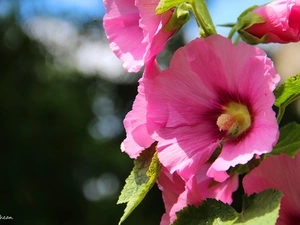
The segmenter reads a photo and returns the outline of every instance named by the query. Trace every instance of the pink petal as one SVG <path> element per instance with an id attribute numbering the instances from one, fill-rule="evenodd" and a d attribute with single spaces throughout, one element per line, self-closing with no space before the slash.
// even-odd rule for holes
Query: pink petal
<path id="1" fill-rule="evenodd" d="M 275 100 L 273 92 L 280 78 L 276 72 L 271 61 L 261 49 L 245 44 L 233 45 L 230 40 L 218 35 L 213 35 L 204 39 L 197 39 L 176 51 L 170 63 L 170 68 L 164 71 L 155 78 L 149 95 L 147 108 L 149 121 L 148 131 L 152 134 L 152 138 L 158 141 L 158 156 L 162 164 L 172 173 L 176 171 L 186 179 L 193 175 L 208 159 L 222 140 L 226 137 L 226 132 L 220 131 L 216 123 L 217 119 L 226 105 L 231 102 L 235 102 L 246 105 L 252 117 L 252 127 L 242 135 L 226 141 L 221 154 L 207 174 L 220 182 L 228 178 L 224 172 L 231 166 L 247 163 L 255 154 L 261 154 L 271 151 L 278 138 L 278 127 L 272 107 Z"/>
<path id="2" fill-rule="evenodd" d="M 170 10 L 162 14 L 156 14 L 155 10 L 158 4 L 159 0 L 154 0 L 150 1 L 146 0 L 125 0 L 127 1 L 119 0 L 105 0 L 104 2 L 106 10 L 106 14 L 103 22 L 106 34 L 110 42 L 110 46 L 113 51 L 123 62 L 124 68 L 129 72 L 138 72 L 142 66 L 163 50 L 169 38 L 173 35 L 175 31 L 164 32 L 163 28 L 169 20 L 173 12 Z"/>
<path id="3" fill-rule="evenodd" d="M 232 193 L 237 190 L 238 186 L 238 176 L 231 176 L 231 178 L 228 174 L 227 177 L 223 182 L 217 183 L 215 185 L 211 186 L 211 184 L 214 180 L 206 175 L 207 171 L 210 167 L 210 164 L 204 164 L 196 174 L 195 178 L 196 178 L 197 189 L 199 193 L 198 196 L 201 196 L 202 199 L 211 198 L 213 198 L 221 201 L 225 203 L 231 204 L 233 200 L 232 197 Z M 187 190 L 191 190 L 195 189 L 195 184 L 192 187 L 188 181 L 187 184 Z M 193 201 L 188 201 L 191 202 Z"/>
<path id="4" fill-rule="evenodd" d="M 144 38 L 142 42 L 149 43 L 146 49 L 145 61 L 147 61 L 154 56 L 163 50 L 168 40 L 176 31 L 169 31 L 167 32 L 163 31 L 163 28 L 167 23 L 172 15 L 172 9 L 158 16 L 155 12 L 159 1 L 155 0 L 150 1 L 148 0 L 137 0 L 136 5 L 139 10 L 141 18 L 139 22 L 140 27 L 142 28 L 144 33 Z"/>
<path id="5" fill-rule="evenodd" d="M 213 134 L 209 128 L 202 125 L 196 125 L 192 127 L 186 126 L 182 126 L 178 128 L 166 128 L 159 130 L 160 134 L 160 138 L 156 137 L 156 139 L 159 139 L 157 148 L 158 150 L 158 156 L 161 163 L 172 173 L 176 171 L 183 177 L 187 179 L 192 175 L 209 159 L 211 155 L 220 143 L 221 139 L 215 140 Z"/>
<path id="6" fill-rule="evenodd" d="M 106 14 L 104 17 L 103 23 L 107 37 L 110 42 L 110 46 L 113 51 L 123 62 L 124 68 L 130 72 L 136 72 L 140 70 L 144 63 L 144 56 L 147 43 L 141 43 L 144 37 L 142 28 L 138 26 L 140 17 L 138 9 L 134 4 L 134 0 L 106 0 L 104 2 L 106 9 Z"/>
<path id="7" fill-rule="evenodd" d="M 147 127 L 147 102 L 145 94 L 145 85 L 151 85 L 152 81 L 156 75 L 160 72 L 157 62 L 154 59 L 150 60 L 146 66 L 143 76 L 139 81 L 138 94 L 133 104 L 133 108 L 126 116 L 124 120 L 124 126 L 126 130 L 127 138 L 121 143 L 121 150 L 125 152 L 132 158 L 136 158 L 144 149 L 149 147 L 155 140 L 151 138 L 148 132 Z"/>
<path id="8" fill-rule="evenodd" d="M 207 175 L 214 178 L 216 171 L 225 171 L 229 169 L 229 167 L 233 167 L 239 164 L 245 164 L 252 159 L 255 154 L 259 155 L 270 152 L 272 151 L 272 147 L 275 145 L 279 134 L 278 130 L 278 126 L 276 122 L 275 113 L 270 109 L 265 110 L 264 114 L 260 117 L 256 115 L 255 121 L 253 122 L 251 130 L 241 139 L 243 140 L 235 139 L 229 140 L 224 143 L 221 154 L 217 158 L 212 165 Z"/>
<path id="9" fill-rule="evenodd" d="M 183 208 L 183 207 L 187 205 L 187 204 L 183 202 L 182 201 L 183 205 L 176 204 L 178 205 L 174 207 L 174 206 L 177 202 L 180 195 L 184 192 L 185 188 L 185 182 L 177 173 L 171 174 L 169 173 L 167 169 L 163 167 L 160 175 L 157 181 L 159 189 L 162 191 L 162 194 L 165 206 L 166 212 L 163 216 L 160 225 L 168 225 L 175 221 L 176 217 L 176 212 Z"/>
<path id="10" fill-rule="evenodd" d="M 300 152 L 298 152 L 294 158 L 284 154 L 277 156 L 271 156 L 265 159 L 258 167 L 254 169 L 248 174 L 244 177 L 243 181 L 244 189 L 247 194 L 257 193 L 262 191 L 266 189 L 273 188 L 281 191 L 284 195 L 281 201 L 281 206 L 279 214 L 279 218 L 276 225 L 293 224 L 298 224 L 300 221 L 300 179 L 299 175 L 300 167 Z"/>
<path id="11" fill-rule="evenodd" d="M 177 173 L 170 174 L 167 169 L 163 167 L 161 174 L 158 180 L 158 185 L 162 192 L 163 198 L 165 205 L 166 212 L 162 218 L 161 225 L 170 224 L 176 220 L 176 213 L 185 207 L 189 205 L 197 206 L 201 204 L 202 200 L 209 198 L 214 198 L 222 201 L 231 205 L 232 201 L 232 193 L 237 189 L 238 185 L 238 177 L 236 176 L 229 177 L 225 182 L 221 183 L 216 183 L 211 188 L 211 183 L 214 182 L 212 178 L 206 176 L 207 170 L 210 166 L 209 164 L 204 164 L 197 172 L 186 181 L 181 178 Z"/>

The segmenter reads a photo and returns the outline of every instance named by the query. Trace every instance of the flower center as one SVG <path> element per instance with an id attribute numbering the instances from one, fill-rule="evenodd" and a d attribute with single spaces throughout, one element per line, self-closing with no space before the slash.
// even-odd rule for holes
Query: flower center
<path id="1" fill-rule="evenodd" d="M 228 134 L 232 136 L 236 136 L 240 134 L 249 128 L 251 124 L 251 117 L 249 112 L 246 106 L 236 103 L 229 103 L 224 111 L 224 113 L 219 116 L 216 123 L 218 126 L 220 131 L 227 131 Z"/>

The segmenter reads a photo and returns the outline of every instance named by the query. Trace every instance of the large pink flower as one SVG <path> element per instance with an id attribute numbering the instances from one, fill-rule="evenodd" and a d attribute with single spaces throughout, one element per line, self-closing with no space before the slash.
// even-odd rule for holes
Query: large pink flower
<path id="1" fill-rule="evenodd" d="M 206 176 L 206 173 L 210 165 L 205 163 L 196 174 L 186 181 L 181 178 L 176 172 L 172 174 L 169 173 L 166 168 L 163 168 L 161 173 L 157 182 L 159 187 L 162 191 L 163 198 L 165 205 L 166 212 L 162 218 L 161 225 L 168 225 L 175 221 L 176 217 L 176 213 L 185 207 L 189 205 L 193 205 L 197 206 L 201 204 L 202 200 L 209 198 L 214 198 L 228 204 L 232 204 L 232 194 L 238 187 L 238 176 L 232 176 L 228 178 L 222 183 L 211 184 L 215 181 L 211 178 Z"/>
<path id="2" fill-rule="evenodd" d="M 299 174 L 300 168 L 300 152 L 298 152 L 294 158 L 292 158 L 286 154 L 282 154 L 278 156 L 271 156 L 267 158 L 256 168 L 244 177 L 243 181 L 244 189 L 247 194 L 257 193 L 262 191 L 266 189 L 273 188 L 281 191 L 284 195 L 281 200 L 281 205 L 279 213 L 279 217 L 276 224 L 279 225 L 285 225 L 300 224 L 300 178 Z"/>
<path id="3" fill-rule="evenodd" d="M 204 39 L 198 38 L 175 52 L 170 64 L 170 68 L 160 73 L 154 80 L 148 95 L 147 117 L 152 122 L 148 124 L 148 132 L 152 133 L 152 138 L 158 141 L 158 156 L 161 163 L 173 174 L 176 170 L 179 175 L 187 179 L 193 175 L 212 155 L 218 146 L 222 144 L 222 151 L 208 171 L 209 176 L 220 182 L 224 181 L 228 176 L 226 170 L 238 164 L 245 164 L 255 155 L 270 152 L 278 137 L 278 128 L 274 112 L 272 108 L 275 99 L 272 91 L 273 91 L 280 78 L 276 72 L 271 61 L 261 49 L 242 43 L 237 46 L 233 45 L 230 40 L 218 35 L 213 35 Z"/>
<path id="4" fill-rule="evenodd" d="M 300 0 L 278 0 L 265 5 L 255 9 L 253 12 L 261 16 L 265 19 L 265 23 L 258 23 L 246 29 L 247 32 L 256 37 L 261 38 L 266 34 L 269 35 L 265 41 L 266 43 L 271 42 L 283 43 L 296 42 L 300 40 Z"/>
<path id="5" fill-rule="evenodd" d="M 163 31 L 163 27 L 169 20 L 172 14 L 172 10 L 156 16 L 155 10 L 158 4 L 159 0 L 104 0 L 104 4 L 107 12 L 104 18 L 103 24 L 108 38 L 110 42 L 110 46 L 114 53 L 123 61 L 123 65 L 126 70 L 130 72 L 138 72 L 144 64 L 154 56 L 164 49 L 164 47 L 168 39 L 173 35 L 175 31 L 171 31 L 167 32 Z"/>
<path id="6" fill-rule="evenodd" d="M 149 147 L 154 141 L 150 136 L 147 129 L 147 102 L 146 95 L 145 91 L 151 91 L 151 85 L 155 77 L 160 73 L 160 69 L 155 59 L 151 59 L 146 65 L 144 73 L 141 79 L 139 80 L 138 93 L 135 100 L 133 104 L 132 110 L 127 114 L 124 120 L 124 126 L 126 130 L 126 136 L 125 140 L 121 144 L 121 150 L 126 153 L 132 158 L 138 157 L 141 152 L 145 149 Z"/>

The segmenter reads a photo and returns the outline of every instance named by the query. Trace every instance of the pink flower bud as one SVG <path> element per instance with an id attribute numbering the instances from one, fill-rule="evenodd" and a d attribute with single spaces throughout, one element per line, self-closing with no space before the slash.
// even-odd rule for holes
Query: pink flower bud
<path id="1" fill-rule="evenodd" d="M 268 43 L 272 42 L 281 43 L 298 42 L 300 39 L 300 0 L 278 0 L 254 9 L 252 12 L 259 15 L 266 20 L 262 23 L 256 23 L 250 27 L 245 29 L 244 31 L 257 38 L 261 39 L 265 35 L 267 35 L 263 42 Z"/>

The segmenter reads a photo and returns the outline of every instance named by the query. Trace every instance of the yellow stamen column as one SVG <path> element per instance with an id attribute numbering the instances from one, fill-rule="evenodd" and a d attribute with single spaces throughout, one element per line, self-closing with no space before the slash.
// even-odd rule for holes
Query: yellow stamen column
<path id="1" fill-rule="evenodd" d="M 251 124 L 251 117 L 247 107 L 241 104 L 232 102 L 227 105 L 223 113 L 219 116 L 216 122 L 218 126 L 220 131 L 227 131 L 230 136 L 237 136 L 249 128 Z"/>

